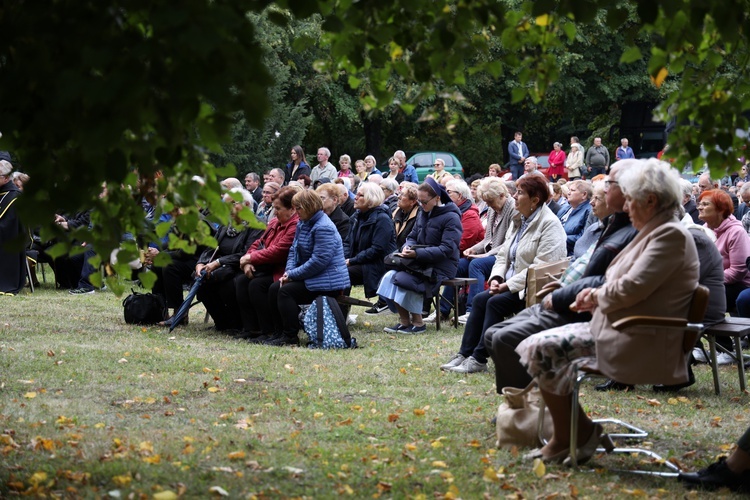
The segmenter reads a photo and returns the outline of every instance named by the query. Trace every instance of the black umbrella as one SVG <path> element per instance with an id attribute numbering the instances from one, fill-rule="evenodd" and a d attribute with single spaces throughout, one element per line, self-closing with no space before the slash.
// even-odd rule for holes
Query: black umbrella
<path id="1" fill-rule="evenodd" d="M 195 278 L 194 282 L 180 307 L 172 316 L 169 331 L 171 333 L 173 329 L 177 326 L 188 312 L 191 306 L 197 292 L 201 285 L 206 273 L 205 269 L 202 269 L 200 275 Z"/>
<path id="2" fill-rule="evenodd" d="M 172 316 L 169 330 L 170 334 L 174 328 L 179 324 L 184 316 L 188 313 L 197 292 L 202 283 L 203 279 L 205 278 L 206 272 L 205 267 L 196 278 L 188 293 L 180 307 Z M 218 247 L 217 246 L 208 262 L 211 262 L 218 251 Z"/>

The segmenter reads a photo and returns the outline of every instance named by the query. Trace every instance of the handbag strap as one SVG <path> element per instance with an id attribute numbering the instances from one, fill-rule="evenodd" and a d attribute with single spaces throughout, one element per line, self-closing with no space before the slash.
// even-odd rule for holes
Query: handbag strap
<path id="1" fill-rule="evenodd" d="M 317 336 L 318 346 L 321 347 L 323 346 L 324 338 L 324 321 L 323 300 L 323 296 L 317 296 L 315 300 L 316 309 L 317 317 Z"/>
<path id="2" fill-rule="evenodd" d="M 523 396 L 527 394 L 535 387 L 537 386 L 536 380 L 532 380 L 526 387 L 522 389 L 508 386 L 507 387 L 503 387 L 501 392 L 504 396 L 508 395 L 513 396 Z"/>

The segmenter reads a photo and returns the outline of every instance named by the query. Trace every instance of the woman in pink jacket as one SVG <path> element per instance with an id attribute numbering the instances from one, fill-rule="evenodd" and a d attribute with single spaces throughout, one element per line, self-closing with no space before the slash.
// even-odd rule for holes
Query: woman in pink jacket
<path id="1" fill-rule="evenodd" d="M 699 218 L 705 222 L 708 227 L 714 231 L 717 237 L 716 244 L 723 259 L 725 289 L 727 300 L 727 307 L 731 313 L 735 307 L 736 299 L 739 293 L 750 286 L 750 276 L 746 262 L 750 254 L 750 239 L 741 222 L 734 217 L 733 213 L 734 209 L 730 196 L 724 191 L 714 189 L 705 191 L 700 195 L 698 206 Z"/>

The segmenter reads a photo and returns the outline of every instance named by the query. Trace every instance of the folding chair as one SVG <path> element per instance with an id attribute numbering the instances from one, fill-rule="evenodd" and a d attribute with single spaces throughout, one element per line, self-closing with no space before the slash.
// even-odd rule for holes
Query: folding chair
<path id="1" fill-rule="evenodd" d="M 623 331 L 645 327 L 665 329 L 676 329 L 684 332 L 682 349 L 686 353 L 690 353 L 703 328 L 702 322 L 708 303 L 709 291 L 705 286 L 699 285 L 694 292 L 687 318 L 640 316 L 627 317 L 617 321 L 612 325 L 615 329 Z M 663 458 L 653 451 L 640 448 L 624 447 L 615 447 L 612 453 L 642 454 L 648 456 L 665 465 L 671 471 L 665 472 L 638 470 L 626 470 L 620 472 L 627 472 L 668 477 L 676 477 L 680 470 L 677 466 Z M 578 432 L 579 394 L 581 384 L 588 377 L 603 376 L 602 374 L 580 371 L 574 385 L 572 397 L 570 429 L 571 443 L 577 443 Z M 614 438 L 642 439 L 648 436 L 647 432 L 620 420 L 602 419 L 594 422 L 613 423 L 624 426 L 633 432 L 622 434 L 609 434 Z M 577 446 L 571 446 L 570 457 L 573 464 L 577 464 Z M 596 452 L 603 453 L 608 451 L 600 447 Z M 540 414 L 540 421 L 543 417 L 543 410 Z"/>

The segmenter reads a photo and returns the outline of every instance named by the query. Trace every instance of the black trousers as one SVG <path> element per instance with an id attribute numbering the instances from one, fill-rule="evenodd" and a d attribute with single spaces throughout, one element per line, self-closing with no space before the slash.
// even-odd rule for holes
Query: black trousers
<path id="1" fill-rule="evenodd" d="M 488 290 L 476 295 L 472 302 L 472 308 L 465 329 L 459 353 L 466 357 L 472 356 L 479 362 L 484 364 L 487 360 L 487 352 L 483 339 L 483 334 L 487 329 L 508 317 L 522 310 L 525 305 L 524 301 L 520 299 L 518 293 L 507 292 L 491 295 Z"/>
<path id="2" fill-rule="evenodd" d="M 312 303 L 317 296 L 321 295 L 332 296 L 334 297 L 340 295 L 341 290 L 331 291 L 312 291 L 308 290 L 303 281 L 296 281 L 286 282 L 282 287 L 279 281 L 272 283 L 269 292 L 269 299 L 271 306 L 269 309 L 274 325 L 274 331 L 283 335 L 288 338 L 296 338 L 301 327 L 299 320 L 300 305 Z"/>
<path id="3" fill-rule="evenodd" d="M 203 303 L 213 320 L 217 330 L 240 329 L 242 324 L 236 297 L 234 276 L 219 282 L 212 281 L 211 278 L 203 281 L 197 293 L 198 300 Z"/>
<path id="4" fill-rule="evenodd" d="M 269 297 L 269 290 L 274 281 L 272 275 L 255 277 L 251 279 L 243 274 L 235 277 L 234 282 L 237 305 L 241 320 L 243 330 L 254 333 L 260 332 L 266 335 L 275 334 L 274 323 L 269 312 L 271 308 Z"/>
<path id="5" fill-rule="evenodd" d="M 158 267 L 154 266 L 151 270 L 158 276 L 153 288 L 153 293 L 164 296 L 167 307 L 173 309 L 179 308 L 183 301 L 183 285 L 192 282 L 192 278 L 197 262 L 197 257 L 193 257 L 179 260 L 173 258 L 173 261 L 165 267 Z"/>
<path id="6" fill-rule="evenodd" d="M 487 328 L 484 334 L 484 345 L 492 358 L 495 366 L 496 384 L 496 389 L 499 395 L 504 386 L 524 388 L 531 382 L 532 378 L 521 364 L 520 358 L 514 350 L 523 340 L 532 335 L 542 331 L 567 324 L 569 319 L 555 312 L 543 309 L 540 304 L 536 304 L 501 322 Z"/>

